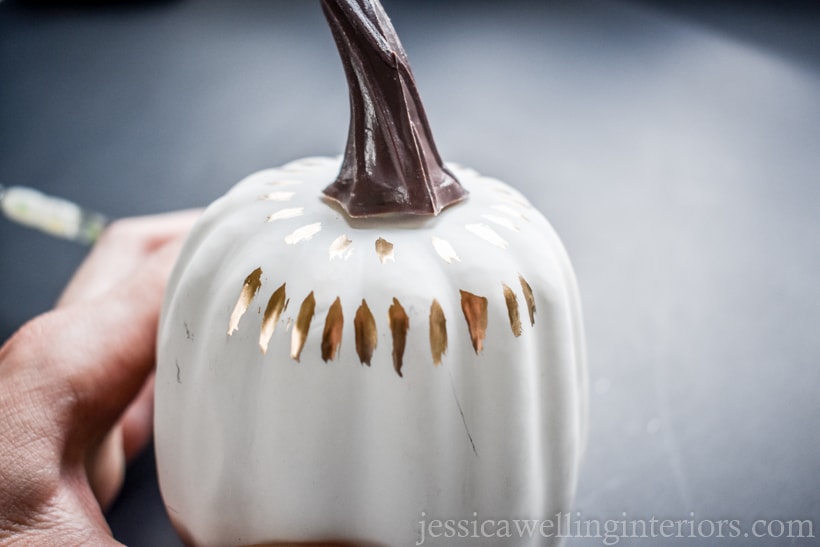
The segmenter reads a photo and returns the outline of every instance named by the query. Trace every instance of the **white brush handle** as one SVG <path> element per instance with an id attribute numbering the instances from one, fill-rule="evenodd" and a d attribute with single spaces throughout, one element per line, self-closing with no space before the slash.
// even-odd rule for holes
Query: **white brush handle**
<path id="1" fill-rule="evenodd" d="M 18 223 L 41 231 L 54 236 L 86 244 L 93 243 L 107 224 L 107 219 L 102 215 L 84 210 L 76 204 L 67 200 L 49 196 L 31 188 L 14 186 L 4 188 L 0 186 L 0 207 L 7 218 Z"/>

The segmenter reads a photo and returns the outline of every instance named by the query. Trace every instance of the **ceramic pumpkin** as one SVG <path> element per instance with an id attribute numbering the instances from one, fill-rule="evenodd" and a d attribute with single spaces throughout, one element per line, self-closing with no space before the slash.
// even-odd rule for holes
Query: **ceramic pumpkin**
<path id="1" fill-rule="evenodd" d="M 515 190 L 500 181 L 440 160 L 404 54 L 389 20 L 375 0 L 327 0 L 322 3 L 343 60 L 351 92 L 351 127 L 344 157 L 304 159 L 248 176 L 207 209 L 187 240 L 169 284 L 160 323 L 156 385 L 155 439 L 161 490 L 170 517 L 188 542 L 199 545 L 247 545 L 280 542 L 339 542 L 375 545 L 441 544 L 540 545 L 554 541 L 537 536 L 470 535 L 484 519 L 549 519 L 570 509 L 585 428 L 585 370 L 582 325 L 575 279 L 564 249 L 548 222 Z M 451 529 L 430 530 L 433 520 L 450 521 Z"/>

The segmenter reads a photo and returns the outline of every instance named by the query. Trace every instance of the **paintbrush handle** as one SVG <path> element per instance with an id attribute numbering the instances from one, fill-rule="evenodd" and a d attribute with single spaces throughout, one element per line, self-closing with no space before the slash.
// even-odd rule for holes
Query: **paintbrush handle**
<path id="1" fill-rule="evenodd" d="M 0 186 L 0 208 L 7 218 L 15 222 L 51 235 L 84 244 L 93 244 L 108 223 L 107 219 L 104 215 L 84 209 L 71 201 L 47 195 L 31 188 L 18 186 L 6 187 Z"/>

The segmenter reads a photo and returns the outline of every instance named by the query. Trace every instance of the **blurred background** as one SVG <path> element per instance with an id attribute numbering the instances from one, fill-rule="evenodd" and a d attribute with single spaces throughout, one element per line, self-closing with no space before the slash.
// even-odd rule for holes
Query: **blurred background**
<path id="1" fill-rule="evenodd" d="M 816 2 L 715 2 L 590 0 L 526 2 L 383 0 L 410 57 L 442 156 L 516 185 L 551 220 L 566 244 L 577 271 L 585 307 L 589 354 L 591 423 L 575 508 L 584 518 L 739 519 L 746 528 L 756 519 L 813 519 L 815 535 L 820 535 L 820 212 L 820 5 Z M 0 185 L 28 185 L 116 218 L 206 205 L 247 174 L 303 156 L 342 153 L 349 113 L 343 71 L 317 1 L 161 0 L 146 2 L 30 2 L 0 1 Z M 24 322 L 49 308 L 88 249 L 30 231 L 0 219 L 0 340 L 5 340 Z M 132 466 L 123 494 L 108 516 L 117 539 L 133 546 L 179 546 L 160 501 L 151 449 Z M 747 542 L 764 545 L 804 545 L 818 540 L 781 537 Z M 676 544 L 744 544 L 744 539 L 676 539 Z M 601 539 L 571 539 L 567 545 L 601 545 Z M 621 544 L 655 544 L 657 540 L 621 540 Z"/>

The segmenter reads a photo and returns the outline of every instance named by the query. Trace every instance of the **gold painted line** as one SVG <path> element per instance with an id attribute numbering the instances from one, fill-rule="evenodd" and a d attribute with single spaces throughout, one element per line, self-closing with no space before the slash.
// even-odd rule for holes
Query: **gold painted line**
<path id="1" fill-rule="evenodd" d="M 486 297 L 482 297 L 460 289 L 462 310 L 467 323 L 470 336 L 476 354 L 479 354 L 483 349 L 483 342 L 486 336 L 486 331 L 488 323 L 488 301 Z"/>
<path id="2" fill-rule="evenodd" d="M 491 179 L 495 181 L 495 183 L 490 189 L 498 194 L 499 199 L 522 207 L 528 209 L 533 209 L 533 208 L 526 198 L 504 183 L 495 179 Z"/>
<path id="3" fill-rule="evenodd" d="M 483 224 L 469 224 L 464 227 L 470 232 L 491 244 L 503 249 L 506 249 L 508 245 L 507 241 L 503 239 L 500 235 L 487 225 Z"/>
<path id="4" fill-rule="evenodd" d="M 300 356 L 305 344 L 310 326 L 315 310 L 316 303 L 313 291 L 312 290 L 302 303 L 295 323 L 293 328 L 291 340 L 291 358 L 298 362 L 300 361 Z"/>
<path id="5" fill-rule="evenodd" d="M 497 204 L 490 207 L 495 210 L 524 221 L 529 222 L 528 217 L 515 209 L 503 204 Z"/>
<path id="6" fill-rule="evenodd" d="M 295 230 L 284 238 L 285 244 L 293 245 L 310 239 L 321 231 L 321 223 L 317 222 L 309 225 L 303 226 Z"/>
<path id="7" fill-rule="evenodd" d="M 532 210 L 533 206 L 524 199 L 514 194 L 508 193 L 504 193 L 499 196 L 499 199 L 526 209 Z"/>
<path id="8" fill-rule="evenodd" d="M 297 207 L 291 208 L 282 209 L 272 214 L 267 217 L 266 222 L 271 222 L 299 217 L 304 214 L 304 207 Z"/>
<path id="9" fill-rule="evenodd" d="M 448 344 L 445 315 L 438 301 L 434 299 L 431 305 L 429 320 L 429 332 L 431 349 L 434 365 L 440 365 L 442 361 L 442 356 L 446 353 Z"/>
<path id="10" fill-rule="evenodd" d="M 344 324 L 342 306 L 338 296 L 331 306 L 328 312 L 323 332 L 321 347 L 323 361 L 326 362 L 335 358 L 341 343 L 342 338 L 343 322 Z"/>
<path id="11" fill-rule="evenodd" d="M 534 317 L 536 310 L 535 299 L 531 288 L 529 284 L 523 277 L 524 276 L 519 275 L 520 284 L 521 284 L 525 299 L 528 309 L 529 318 L 532 326 L 534 326 Z"/>
<path id="12" fill-rule="evenodd" d="M 394 251 L 394 245 L 388 241 L 380 237 L 375 241 L 375 249 L 381 263 L 384 264 L 388 261 L 395 262 Z"/>
<path id="13" fill-rule="evenodd" d="M 406 345 L 407 335 L 409 328 L 409 317 L 397 299 L 394 297 L 393 302 L 388 311 L 389 326 L 391 331 L 393 342 L 393 358 L 394 368 L 399 377 L 403 377 L 401 370 L 403 366 L 403 357 Z"/>
<path id="14" fill-rule="evenodd" d="M 282 202 L 291 200 L 295 194 L 295 192 L 289 191 L 278 191 L 262 195 L 259 198 L 259 200 L 267 201 Z"/>
<path id="15" fill-rule="evenodd" d="M 515 337 L 519 337 L 522 333 L 522 326 L 519 313 L 519 307 L 516 295 L 510 287 L 502 283 L 505 300 L 511 329 Z"/>
<path id="16" fill-rule="evenodd" d="M 286 299 L 286 285 L 283 283 L 272 295 L 269 300 L 263 316 L 263 320 L 260 332 L 259 345 L 263 354 L 266 354 L 270 340 L 274 332 L 282 312 L 286 309 L 287 304 Z"/>
<path id="17" fill-rule="evenodd" d="M 377 345 L 377 328 L 375 319 L 364 298 L 362 303 L 357 310 L 354 320 L 356 350 L 361 363 L 370 366 L 373 353 Z"/>
<path id="18" fill-rule="evenodd" d="M 344 234 L 342 234 L 333 241 L 328 250 L 329 254 L 329 260 L 333 260 L 337 258 L 347 260 L 352 253 L 352 249 L 350 248 L 353 242 Z"/>
<path id="19" fill-rule="evenodd" d="M 446 262 L 449 264 L 455 262 L 460 262 L 460 259 L 451 244 L 446 240 L 433 236 L 432 241 L 433 246 L 438 255 Z"/>
<path id="20" fill-rule="evenodd" d="M 503 227 L 507 229 L 515 232 L 519 232 L 521 230 L 515 224 L 505 217 L 489 214 L 483 214 L 481 217 L 499 226 Z"/>
<path id="21" fill-rule="evenodd" d="M 252 273 L 247 276 L 244 282 L 239 296 L 230 318 L 227 333 L 230 336 L 238 329 L 239 321 L 245 313 L 251 302 L 261 286 L 261 279 L 262 271 L 261 267 L 255 269 Z"/>

